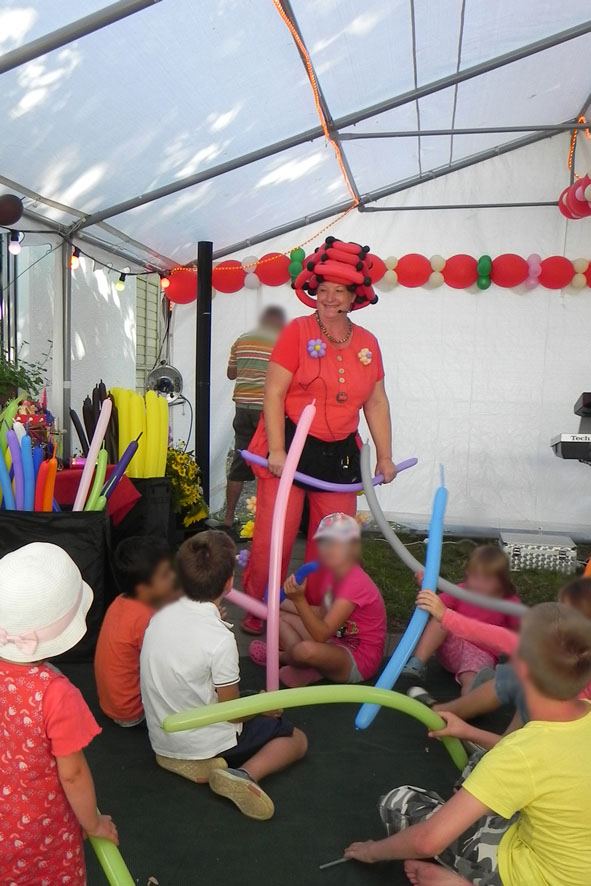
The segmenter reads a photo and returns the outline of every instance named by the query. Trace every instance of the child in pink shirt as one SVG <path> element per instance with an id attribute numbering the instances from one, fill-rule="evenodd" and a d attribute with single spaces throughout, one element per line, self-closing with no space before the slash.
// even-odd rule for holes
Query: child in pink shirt
<path id="1" fill-rule="evenodd" d="M 424 679 L 426 662 L 435 652 L 443 667 L 455 674 L 456 679 L 462 688 L 462 695 L 469 691 L 478 672 L 486 668 L 494 669 L 499 656 L 487 645 L 460 637 L 448 631 L 433 618 L 431 618 L 403 672 L 404 676 Z M 514 602 L 519 602 L 509 572 L 509 565 L 506 555 L 496 545 L 484 545 L 475 548 L 468 560 L 466 571 L 466 583 L 470 589 L 485 596 L 499 597 Z M 512 634 L 520 627 L 518 618 L 482 608 L 470 603 L 462 601 L 444 593 L 439 598 L 447 609 L 488 626 L 500 628 Z"/>
<path id="2" fill-rule="evenodd" d="M 282 606 L 279 630 L 281 655 L 284 665 L 279 672 L 281 682 L 290 687 L 307 685 L 324 677 L 339 683 L 357 683 L 369 679 L 376 673 L 383 656 L 386 631 L 386 611 L 380 591 L 361 567 L 361 530 L 355 519 L 340 512 L 324 517 L 314 537 L 317 542 L 322 570 L 321 578 L 325 604 L 320 608 L 310 606 L 305 597 L 305 583 L 299 586 L 292 575 L 283 586 L 287 599 Z"/>

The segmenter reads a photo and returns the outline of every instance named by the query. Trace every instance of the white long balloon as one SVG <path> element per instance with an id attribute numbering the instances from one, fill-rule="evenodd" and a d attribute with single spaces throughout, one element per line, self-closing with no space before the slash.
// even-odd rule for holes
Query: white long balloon
<path id="1" fill-rule="evenodd" d="M 371 512 L 383 535 L 397 555 L 408 568 L 415 572 L 424 570 L 424 566 L 412 555 L 398 537 L 387 520 L 379 504 L 372 480 L 371 467 L 371 457 L 369 444 L 365 443 L 362 448 L 361 455 L 361 474 L 364 487 L 364 492 Z M 438 589 L 447 593 L 458 599 L 462 600 L 489 610 L 502 612 L 511 615 L 521 617 L 528 610 L 525 605 L 497 598 L 482 595 L 461 587 L 440 577 L 437 582 Z"/>
<path id="2" fill-rule="evenodd" d="M 112 408 L 112 402 L 110 398 L 106 398 L 103 402 L 89 449 L 77 492 L 73 508 L 73 511 L 82 511 L 84 507 L 92 479 L 99 451 L 101 447 L 107 428 L 110 419 Z"/>

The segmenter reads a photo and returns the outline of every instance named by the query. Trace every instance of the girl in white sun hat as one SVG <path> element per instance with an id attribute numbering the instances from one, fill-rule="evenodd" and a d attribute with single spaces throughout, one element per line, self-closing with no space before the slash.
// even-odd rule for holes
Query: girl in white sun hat
<path id="1" fill-rule="evenodd" d="M 286 580 L 284 588 L 287 599 L 282 606 L 279 631 L 282 666 L 279 672 L 280 680 L 289 687 L 308 685 L 325 677 L 338 683 L 357 683 L 371 678 L 377 670 L 383 657 L 386 632 L 386 612 L 382 596 L 378 588 L 361 567 L 361 529 L 355 518 L 340 512 L 323 517 L 314 536 L 317 543 L 321 570 L 319 579 L 324 601 L 322 607 L 312 607 L 305 597 L 305 583 L 298 586 L 293 575 Z"/>
<path id="2" fill-rule="evenodd" d="M 45 660 L 71 649 L 86 633 L 85 619 L 94 595 L 69 555 L 55 544 L 33 543 L 0 559 L 0 785 L 2 800 L 0 818 L 0 869 L 2 883 L 31 886 L 86 886 L 86 876 L 82 842 L 83 833 L 118 841 L 116 828 L 109 816 L 98 815 L 94 784 L 82 750 L 101 731 L 77 688 Z"/>

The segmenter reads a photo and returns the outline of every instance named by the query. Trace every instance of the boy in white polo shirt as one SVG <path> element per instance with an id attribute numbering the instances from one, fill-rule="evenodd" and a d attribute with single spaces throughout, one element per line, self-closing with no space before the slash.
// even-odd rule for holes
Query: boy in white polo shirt
<path id="1" fill-rule="evenodd" d="M 259 820 L 270 819 L 274 812 L 273 802 L 258 784 L 261 779 L 288 766 L 306 754 L 307 737 L 282 716 L 262 715 L 240 722 L 223 722 L 197 729 L 167 734 L 160 726 L 167 715 L 187 709 L 235 699 L 239 696 L 239 654 L 234 636 L 220 615 L 219 608 L 224 595 L 232 588 L 236 550 L 230 538 L 221 531 L 207 531 L 190 538 L 181 546 L 176 559 L 176 567 L 183 594 L 179 600 L 156 614 L 152 619 L 144 637 L 140 662 L 142 698 L 152 747 L 160 766 L 198 783 L 208 783 L 213 791 L 233 801 L 245 815 Z"/>

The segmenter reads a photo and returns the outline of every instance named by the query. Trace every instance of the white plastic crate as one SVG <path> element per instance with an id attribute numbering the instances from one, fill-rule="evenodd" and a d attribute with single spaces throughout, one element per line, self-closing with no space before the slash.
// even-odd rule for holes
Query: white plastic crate
<path id="1" fill-rule="evenodd" d="M 559 572 L 569 575 L 576 571 L 577 563 L 577 554 L 576 547 L 572 539 L 566 536 L 542 535 L 535 535 L 524 533 L 500 532 L 500 545 L 508 557 L 512 571 L 517 571 L 533 569 Z"/>

